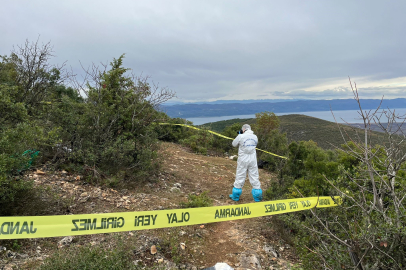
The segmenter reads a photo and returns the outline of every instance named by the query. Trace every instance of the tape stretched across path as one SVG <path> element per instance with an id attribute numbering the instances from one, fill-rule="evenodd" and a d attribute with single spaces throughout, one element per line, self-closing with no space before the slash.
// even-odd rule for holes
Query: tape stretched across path
<path id="1" fill-rule="evenodd" d="M 159 123 L 159 125 L 171 125 L 182 126 L 190 128 L 197 130 L 203 130 L 190 125 L 183 124 L 179 124 L 163 123 Z M 223 135 L 213 131 L 209 130 L 204 130 L 210 133 L 223 138 L 231 140 L 235 140 L 234 139 Z M 264 150 L 257 148 L 255 149 L 263 152 L 280 158 L 287 159 L 287 157 L 281 156 Z"/>
<path id="2" fill-rule="evenodd" d="M 218 222 L 251 218 L 307 210 L 315 207 L 320 208 L 337 206 L 341 202 L 341 197 L 310 197 L 306 198 L 292 199 L 274 201 L 269 201 L 246 204 L 241 204 L 220 206 L 199 208 L 177 209 L 151 211 L 131 212 L 122 212 L 95 214 L 62 215 L 48 216 L 32 216 L 0 217 L 0 239 L 16 239 L 71 236 L 141 230 L 174 227 Z"/>

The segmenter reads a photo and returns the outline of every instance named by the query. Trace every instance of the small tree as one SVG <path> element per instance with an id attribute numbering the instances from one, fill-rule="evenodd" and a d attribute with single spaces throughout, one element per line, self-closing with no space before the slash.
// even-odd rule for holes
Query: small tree
<path id="1" fill-rule="evenodd" d="M 252 128 L 257 136 L 258 138 L 258 148 L 280 155 L 284 156 L 288 151 L 286 134 L 280 133 L 279 128 L 280 122 L 277 116 L 272 112 L 262 112 L 256 114 L 256 122 Z M 260 152 L 259 157 L 262 160 L 267 162 L 269 164 L 267 166 L 269 170 L 278 172 L 280 174 L 282 170 L 286 163 L 286 159 L 283 159 L 266 153 Z"/>
<path id="2" fill-rule="evenodd" d="M 9 57 L 3 56 L 2 75 L 4 80 L 17 87 L 18 91 L 16 93 L 15 98 L 17 102 L 25 104 L 30 115 L 35 114 L 35 110 L 41 109 L 41 103 L 49 97 L 51 91 L 69 77 L 64 68 L 64 64 L 57 66 L 50 64 L 50 60 L 53 56 L 53 49 L 50 43 L 39 45 L 39 39 L 35 42 L 29 42 L 27 39 L 24 44 L 13 49 Z"/>
<path id="3" fill-rule="evenodd" d="M 126 76 L 128 69 L 122 67 L 124 54 L 110 63 L 111 69 L 105 64 L 102 69 L 94 65 L 87 70 L 83 83 L 73 80 L 74 85 L 85 97 L 83 103 L 70 103 L 73 107 L 62 108 L 68 115 L 74 109 L 74 114 L 68 117 L 74 119 L 76 123 L 63 126 L 66 134 L 65 140 L 71 142 L 70 153 L 66 153 L 71 161 L 82 164 L 98 178 L 102 173 L 106 176 L 120 172 L 127 173 L 131 178 L 156 172 L 157 160 L 157 133 L 152 125 L 162 116 L 156 110 L 159 105 L 174 96 L 173 92 L 165 88 L 160 88 L 156 85 L 150 85 L 147 77 Z"/>

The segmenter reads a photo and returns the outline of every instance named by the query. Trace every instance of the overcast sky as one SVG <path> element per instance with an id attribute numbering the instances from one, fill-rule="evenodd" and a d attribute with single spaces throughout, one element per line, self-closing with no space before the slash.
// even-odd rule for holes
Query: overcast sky
<path id="1" fill-rule="evenodd" d="M 0 9 L 0 55 L 9 54 L 13 45 L 23 44 L 26 40 L 35 41 L 40 34 L 40 43 L 51 41 L 56 55 L 55 62 L 60 63 L 66 61 L 76 73 L 80 73 L 80 61 L 85 65 L 102 62 L 107 63 L 125 53 L 124 66 L 132 69 L 135 74 L 150 75 L 153 81 L 176 92 L 178 101 L 200 101 L 254 99 L 318 99 L 351 98 L 348 76 L 357 83 L 362 98 L 390 98 L 405 97 L 406 87 L 406 1 L 225 1 L 125 0 L 104 1 L 4 0 Z"/>

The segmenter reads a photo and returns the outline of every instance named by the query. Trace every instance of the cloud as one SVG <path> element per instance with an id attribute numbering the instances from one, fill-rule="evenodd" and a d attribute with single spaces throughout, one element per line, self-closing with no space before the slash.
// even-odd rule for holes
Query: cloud
<path id="1" fill-rule="evenodd" d="M 155 1 L 132 1 L 128 0 L 114 1 L 57 1 L 45 0 L 40 2 L 16 0 L 3 3 L 0 13 L 0 24 L 8 27 L 0 27 L 0 55 L 8 54 L 13 45 L 21 44 L 27 39 L 36 40 L 39 34 L 42 42 L 52 41 L 57 57 L 53 60 L 60 63 L 66 61 L 75 71 L 80 72 L 79 59 L 85 66 L 93 62 L 109 62 L 125 53 L 124 65 L 133 69 L 136 74 L 150 75 L 153 80 L 176 91 L 179 99 L 185 101 L 199 101 L 219 99 L 243 99 L 291 97 L 331 98 L 345 94 L 339 90 L 348 88 L 347 76 L 366 79 L 365 84 L 385 80 L 394 80 L 405 75 L 406 59 L 404 52 L 406 37 L 403 32 L 406 25 L 406 16 L 402 13 L 406 8 L 406 2 L 394 2 L 389 5 L 380 1 L 281 1 L 277 2 L 259 1 L 254 3 L 245 1 Z M 403 94 L 402 86 L 379 89 L 381 84 L 364 86 L 369 89 L 367 95 L 377 95 L 385 89 L 385 94 L 395 97 Z"/>

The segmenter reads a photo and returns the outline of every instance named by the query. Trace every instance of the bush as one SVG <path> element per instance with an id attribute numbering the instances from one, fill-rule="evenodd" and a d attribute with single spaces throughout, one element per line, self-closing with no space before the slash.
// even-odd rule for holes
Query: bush
<path id="1" fill-rule="evenodd" d="M 122 67 L 124 55 L 110 62 L 110 70 L 96 71 L 89 76 L 94 80 L 86 82 L 86 86 L 81 89 L 87 96 L 83 99 L 79 98 L 68 89 L 62 89 L 56 95 L 58 100 L 52 108 L 51 119 L 54 124 L 62 128 L 61 135 L 63 139 L 55 158 L 61 163 L 73 163 L 82 165 L 85 174 L 97 181 L 102 178 L 108 178 L 120 173 L 126 180 L 146 179 L 157 172 L 160 164 L 157 153 L 159 147 L 158 140 L 158 134 L 154 125 L 162 117 L 162 113 L 158 113 L 154 108 L 160 103 L 171 97 L 172 93 L 164 89 L 160 90 L 149 84 L 147 78 L 139 78 L 125 75 L 128 69 Z"/>
<path id="2" fill-rule="evenodd" d="M 207 155 L 207 150 L 209 149 L 213 149 L 213 147 L 214 135 L 211 134 L 205 130 L 198 130 L 200 131 L 195 131 L 195 134 L 184 139 L 180 141 L 180 143 L 186 146 L 191 148 L 192 150 L 193 151 L 200 154 Z"/>
<path id="3" fill-rule="evenodd" d="M 295 236 L 297 249 L 306 269 L 405 269 L 406 265 L 406 247 L 405 243 L 406 235 L 406 208 L 403 200 L 406 196 L 405 186 L 406 182 L 406 159 L 404 144 L 396 134 L 396 129 L 403 124 L 403 118 L 397 123 L 399 116 L 389 109 L 382 112 L 376 110 L 366 114 L 362 109 L 357 90 L 353 88 L 354 98 L 358 103 L 365 130 L 365 136 L 355 136 L 341 148 L 338 154 L 333 152 L 323 152 L 313 145 L 307 145 L 303 166 L 306 170 L 303 176 L 294 182 L 294 186 L 298 187 L 305 195 L 314 194 L 314 187 L 319 186 L 325 195 L 339 195 L 342 199 L 342 204 L 336 207 L 325 209 L 313 209 L 299 213 L 294 213 L 282 216 L 288 226 L 296 232 Z M 370 139 L 371 130 L 370 123 L 376 121 L 382 129 L 385 138 L 380 145 L 373 146 Z M 329 185 L 323 184 L 320 176 L 324 177 L 323 181 Z M 381 124 L 381 118 L 386 122 Z M 306 178 L 311 181 L 306 182 Z"/>
<path id="4" fill-rule="evenodd" d="M 208 198 L 207 193 L 209 192 L 205 191 L 199 195 L 191 194 L 188 195 L 188 202 L 181 202 L 180 205 L 183 208 L 193 208 L 204 207 L 208 207 L 213 205 L 213 201 L 209 196 Z"/>
<path id="5" fill-rule="evenodd" d="M 171 125 L 156 125 L 156 130 L 158 134 L 158 138 L 163 141 L 178 143 L 182 140 L 186 139 L 196 133 L 196 130 L 187 127 L 175 125 L 180 124 L 192 125 L 193 123 L 184 119 L 178 118 L 171 118 L 164 113 L 160 113 L 160 118 L 161 123 L 168 123 Z"/>
<path id="6" fill-rule="evenodd" d="M 0 55 L 0 212 L 8 212 L 7 207 L 32 188 L 32 184 L 17 177 L 21 172 L 27 169 L 35 162 L 30 153 L 39 153 L 38 162 L 50 160 L 57 166 L 79 171 L 89 178 L 99 181 L 101 178 L 120 177 L 120 181 L 124 179 L 146 179 L 157 172 L 160 162 L 157 152 L 159 145 L 158 136 L 154 125 L 161 118 L 166 118 L 165 114 L 156 112 L 157 106 L 174 96 L 171 91 L 149 83 L 148 77 L 138 77 L 125 75 L 128 70 L 122 67 L 123 56 L 113 60 L 111 69 L 102 71 L 95 67 L 83 84 L 76 82 L 75 88 L 67 87 L 63 84 L 67 74 L 62 67 L 50 65 L 49 60 L 52 56 L 52 48 L 49 43 L 41 46 L 37 43 L 27 43 L 19 47 L 8 57 Z M 114 179 L 111 184 L 116 184 Z"/>
<path id="7" fill-rule="evenodd" d="M 41 126 L 39 122 L 29 115 L 23 103 L 17 102 L 15 96 L 17 88 L 8 85 L 3 82 L 5 84 L 0 84 L 0 215 L 9 215 L 15 212 L 15 205 L 29 194 L 33 186 L 31 181 L 24 180 L 19 176 L 21 172 L 29 168 L 35 160 L 39 150 L 43 150 L 50 149 L 58 140 L 58 129 L 48 129 Z"/>

